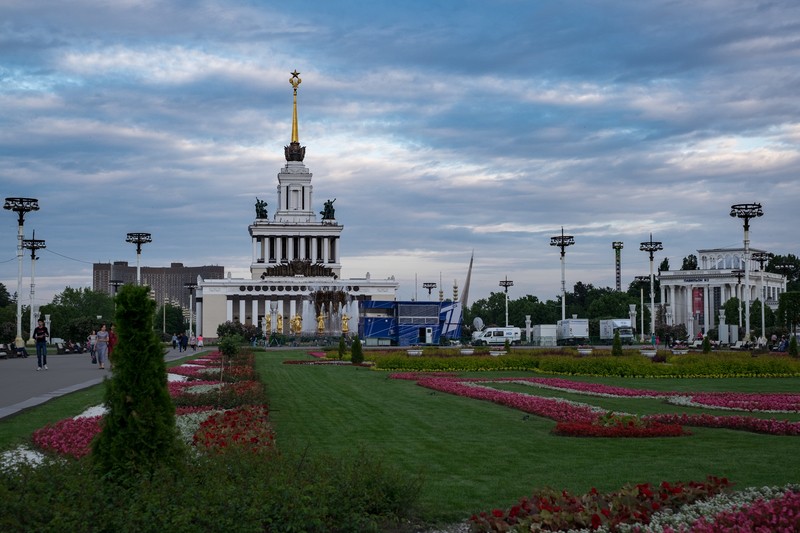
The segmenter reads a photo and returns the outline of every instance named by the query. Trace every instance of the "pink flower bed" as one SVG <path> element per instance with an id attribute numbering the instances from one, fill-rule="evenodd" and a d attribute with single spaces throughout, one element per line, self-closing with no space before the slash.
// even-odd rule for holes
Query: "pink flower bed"
<path id="1" fill-rule="evenodd" d="M 687 414 L 668 414 L 646 415 L 644 419 L 666 424 L 678 424 L 699 427 L 720 428 L 736 430 L 742 430 L 765 434 L 793 436 L 800 435 L 800 422 L 795 422 L 784 420 L 763 419 L 744 416 L 716 416 L 704 414 Z"/>
<path id="2" fill-rule="evenodd" d="M 90 451 L 91 440 L 100 432 L 100 416 L 72 418 L 65 419 L 37 430 L 33 434 L 33 445 L 42 450 L 75 457 L 81 457 L 87 455 Z"/>
<path id="3" fill-rule="evenodd" d="M 784 393 L 764 393 L 760 394 L 748 393 L 696 393 L 690 395 L 694 403 L 705 405 L 747 411 L 767 411 L 790 412 L 800 412 L 800 394 Z"/>
<path id="4" fill-rule="evenodd" d="M 690 526 L 689 530 L 693 533 L 737 533 L 766 532 L 791 533 L 800 531 L 800 492 L 787 492 L 782 497 L 770 500 L 759 500 L 742 508 L 720 513 L 709 519 L 702 517 Z"/>

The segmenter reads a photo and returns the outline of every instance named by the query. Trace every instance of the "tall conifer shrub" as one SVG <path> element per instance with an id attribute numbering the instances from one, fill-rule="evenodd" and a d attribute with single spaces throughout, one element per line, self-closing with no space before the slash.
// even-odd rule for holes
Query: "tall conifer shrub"
<path id="1" fill-rule="evenodd" d="M 105 405 L 108 411 L 104 418 L 102 431 L 92 444 L 92 456 L 98 469 L 107 477 L 121 483 L 134 480 L 141 475 L 151 474 L 160 465 L 176 465 L 183 449 L 179 441 L 175 427 L 175 410 L 168 392 L 164 350 L 153 328 L 156 303 L 148 297 L 149 288 L 125 284 L 116 297 L 116 309 L 118 342 L 113 353 L 113 371 L 111 379 L 106 380 Z"/>
<path id="2" fill-rule="evenodd" d="M 351 364 L 359 364 L 363 363 L 364 359 L 361 342 L 358 336 L 355 336 L 351 347 Z"/>
<path id="3" fill-rule="evenodd" d="M 612 356 L 623 356 L 623 351 L 621 339 L 619 333 L 619 331 L 615 331 L 613 340 L 612 349 Z"/>

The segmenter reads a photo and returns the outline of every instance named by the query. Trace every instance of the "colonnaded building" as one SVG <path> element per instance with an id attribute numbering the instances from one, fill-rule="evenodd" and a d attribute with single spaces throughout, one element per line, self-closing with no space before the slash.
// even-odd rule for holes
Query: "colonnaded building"
<path id="1" fill-rule="evenodd" d="M 724 305 L 730 298 L 737 297 L 741 302 L 759 300 L 775 311 L 778 306 L 779 295 L 786 291 L 786 276 L 764 271 L 764 262 L 753 258 L 759 255 L 765 258 L 766 251 L 750 248 L 746 264 L 744 248 L 699 249 L 697 270 L 663 271 L 659 273 L 661 302 L 666 306 L 668 324 L 686 324 L 689 334 L 693 337 L 699 332 L 706 332 L 715 327 L 716 319 Z M 761 336 L 760 317 L 751 316 L 750 325 Z M 745 265 L 748 273 L 745 280 Z"/>
<path id="2" fill-rule="evenodd" d="M 217 327 L 228 320 L 259 326 L 266 332 L 340 335 L 355 329 L 359 319 L 359 301 L 396 300 L 398 285 L 394 278 L 372 279 L 368 273 L 362 278 L 341 279 L 340 240 L 344 227 L 336 221 L 334 199 L 326 200 L 320 213 L 315 212 L 311 171 L 304 165 L 305 148 L 299 144 L 297 112 L 297 89 L 302 80 L 296 70 L 290 79 L 294 94 L 291 142 L 284 149 L 286 164 L 278 173 L 276 211 L 269 219 L 267 201 L 256 199 L 255 218 L 248 228 L 252 243 L 251 278 L 197 279 L 196 319 L 198 335 L 216 337 Z"/>

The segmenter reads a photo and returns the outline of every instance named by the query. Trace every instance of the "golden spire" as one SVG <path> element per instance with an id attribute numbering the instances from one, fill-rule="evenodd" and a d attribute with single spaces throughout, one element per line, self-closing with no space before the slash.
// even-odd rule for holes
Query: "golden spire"
<path id="1" fill-rule="evenodd" d="M 293 87 L 294 98 L 293 101 L 293 115 L 292 126 L 291 143 L 299 143 L 297 109 L 297 89 L 302 80 L 299 76 L 300 73 L 295 69 L 291 74 L 290 83 Z"/>

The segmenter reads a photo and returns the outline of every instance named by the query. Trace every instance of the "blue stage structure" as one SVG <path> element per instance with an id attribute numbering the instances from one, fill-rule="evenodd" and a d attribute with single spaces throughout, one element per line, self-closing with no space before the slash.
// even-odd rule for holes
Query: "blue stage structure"
<path id="1" fill-rule="evenodd" d="M 461 302 L 379 301 L 360 301 L 359 306 L 359 323 L 358 328 L 359 336 L 365 345 L 378 346 L 382 345 L 389 346 L 443 345 L 442 338 L 447 341 L 460 339 L 462 322 L 462 311 Z"/>

